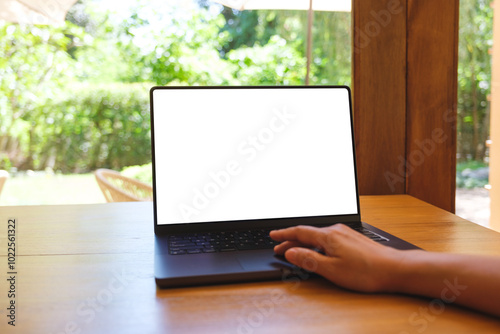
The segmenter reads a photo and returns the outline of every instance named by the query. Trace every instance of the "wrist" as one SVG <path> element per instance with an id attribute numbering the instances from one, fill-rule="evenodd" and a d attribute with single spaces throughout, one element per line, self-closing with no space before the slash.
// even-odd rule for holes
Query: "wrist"
<path id="1" fill-rule="evenodd" d="M 400 293 L 412 293 L 412 290 L 418 282 L 421 270 L 421 260 L 422 254 L 426 251 L 416 250 L 400 250 L 392 249 L 387 259 L 387 263 L 384 269 L 386 273 L 386 279 L 382 289 L 385 292 Z"/>

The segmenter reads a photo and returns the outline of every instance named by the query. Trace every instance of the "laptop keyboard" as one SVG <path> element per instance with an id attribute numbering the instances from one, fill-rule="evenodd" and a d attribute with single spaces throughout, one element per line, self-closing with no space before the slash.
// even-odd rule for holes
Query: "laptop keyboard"
<path id="1" fill-rule="evenodd" d="M 279 243 L 271 239 L 269 236 L 271 229 L 261 229 L 259 230 L 246 230 L 200 233 L 180 235 L 174 235 L 169 237 L 169 254 L 173 255 L 196 254 L 205 253 L 226 252 L 242 250 L 271 249 Z M 384 241 L 388 241 L 388 239 L 360 226 L 353 229 L 374 240 L 379 242 Z"/>
<path id="2" fill-rule="evenodd" d="M 384 242 L 389 241 L 389 239 L 380 235 L 365 228 L 361 226 L 357 227 L 353 227 L 353 229 L 357 231 L 367 237 L 375 241 L 380 242 Z"/>
<path id="3" fill-rule="evenodd" d="M 169 253 L 173 255 L 207 253 L 259 249 L 272 248 L 279 243 L 272 240 L 269 236 L 270 230 L 263 229 L 259 230 L 253 230 L 213 232 L 190 234 L 192 235 L 177 235 L 169 237 Z"/>

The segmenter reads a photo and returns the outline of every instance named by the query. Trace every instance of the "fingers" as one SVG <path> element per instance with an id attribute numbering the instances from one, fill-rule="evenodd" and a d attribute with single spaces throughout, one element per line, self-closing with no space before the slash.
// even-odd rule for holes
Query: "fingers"
<path id="1" fill-rule="evenodd" d="M 361 291 L 379 291 L 388 280 L 378 269 L 387 265 L 394 256 L 390 251 L 391 249 L 376 242 L 364 236 L 358 232 L 342 224 L 336 224 L 330 227 L 318 228 L 307 226 L 302 226 L 273 231 L 269 234 L 272 239 L 283 242 L 275 248 L 275 252 L 284 255 L 289 262 L 297 266 L 320 275 L 340 286 Z M 309 248 L 318 248 L 324 252 L 319 253 Z"/>
<path id="2" fill-rule="evenodd" d="M 331 256 L 335 256 L 336 251 L 339 246 L 347 241 L 357 237 L 366 238 L 359 233 L 348 227 L 343 224 L 335 224 L 331 226 L 319 228 L 310 226 L 298 226 L 270 232 L 270 237 L 277 241 L 282 241 L 283 243 L 275 247 L 275 253 L 282 254 L 288 249 L 294 247 L 316 248 L 326 253 Z"/>
<path id="3" fill-rule="evenodd" d="M 287 241 L 299 243 L 303 246 L 324 249 L 325 244 L 327 236 L 327 232 L 323 229 L 310 226 L 298 226 L 279 230 L 271 231 L 269 236 L 273 239 L 277 241 Z"/>
<path id="4" fill-rule="evenodd" d="M 310 272 L 314 272 L 329 279 L 331 275 L 329 273 L 333 268 L 332 259 L 317 252 L 313 250 L 305 248 L 296 247 L 290 249 L 285 252 L 285 258 L 291 263 Z"/>
<path id="5" fill-rule="evenodd" d="M 285 241 L 280 244 L 274 247 L 274 252 L 277 254 L 282 255 L 289 249 L 295 247 L 303 247 L 307 248 L 308 246 L 296 241 Z"/>

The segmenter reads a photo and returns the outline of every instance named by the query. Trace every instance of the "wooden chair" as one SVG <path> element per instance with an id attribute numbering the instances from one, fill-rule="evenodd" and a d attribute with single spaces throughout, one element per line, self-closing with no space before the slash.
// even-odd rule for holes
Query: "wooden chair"
<path id="1" fill-rule="evenodd" d="M 0 170 L 0 195 L 3 187 L 6 181 L 9 176 L 8 172 L 3 170 Z"/>
<path id="2" fill-rule="evenodd" d="M 152 193 L 152 187 L 146 183 L 126 177 L 115 171 L 107 169 L 97 169 L 94 173 L 97 182 L 107 202 L 118 202 L 141 201 L 151 201 L 153 196 Z"/>

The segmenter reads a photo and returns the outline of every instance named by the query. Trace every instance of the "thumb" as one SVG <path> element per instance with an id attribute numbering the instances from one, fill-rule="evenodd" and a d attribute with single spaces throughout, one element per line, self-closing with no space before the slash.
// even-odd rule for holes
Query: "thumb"
<path id="1" fill-rule="evenodd" d="M 328 262 L 328 257 L 310 249 L 299 247 L 295 247 L 287 250 L 284 255 L 287 260 L 291 263 L 310 272 L 314 272 L 320 275 L 324 276 L 327 270 Z"/>

